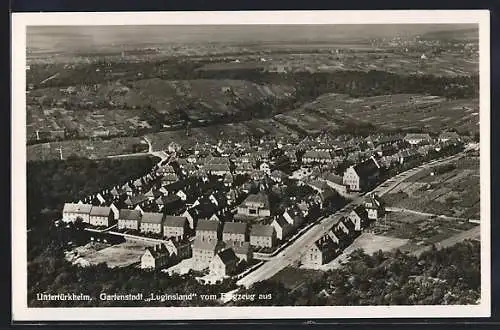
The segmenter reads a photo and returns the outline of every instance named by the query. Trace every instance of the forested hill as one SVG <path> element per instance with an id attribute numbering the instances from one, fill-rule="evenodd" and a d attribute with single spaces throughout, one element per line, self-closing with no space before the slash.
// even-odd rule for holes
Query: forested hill
<path id="1" fill-rule="evenodd" d="M 133 178 L 139 177 L 147 173 L 158 160 L 154 157 L 142 157 L 140 158 L 118 159 L 106 159 L 92 160 L 84 158 L 75 158 L 62 161 L 58 160 L 37 161 L 27 162 L 27 176 L 28 224 L 28 228 L 42 223 L 44 224 L 60 216 L 64 203 L 79 200 L 91 194 L 95 194 L 105 188 L 124 183 Z"/>

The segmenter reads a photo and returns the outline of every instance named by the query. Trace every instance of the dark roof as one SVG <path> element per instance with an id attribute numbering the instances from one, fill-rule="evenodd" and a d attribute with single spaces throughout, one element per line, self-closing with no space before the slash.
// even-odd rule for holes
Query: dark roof
<path id="1" fill-rule="evenodd" d="M 135 205 L 139 204 L 148 200 L 148 198 L 143 194 L 139 194 L 137 195 L 132 196 L 127 200 L 130 202 L 126 203 L 130 205 Z"/>
<path id="2" fill-rule="evenodd" d="M 376 163 L 373 159 L 374 158 L 369 158 L 369 159 L 363 162 L 358 164 L 353 167 L 357 174 L 361 177 L 368 177 L 376 173 L 379 169 Z"/>
<path id="3" fill-rule="evenodd" d="M 211 231 L 217 231 L 218 229 L 218 222 L 213 220 L 199 220 L 197 224 L 196 230 Z"/>
<path id="4" fill-rule="evenodd" d="M 227 222 L 224 224 L 223 233 L 236 233 L 243 234 L 246 232 L 247 228 L 247 224 L 242 222 Z"/>
<path id="5" fill-rule="evenodd" d="M 150 212 L 144 212 L 142 216 L 142 223 L 150 223 L 161 224 L 163 219 L 163 215 L 162 213 Z"/>
<path id="6" fill-rule="evenodd" d="M 120 211 L 119 209 L 119 219 L 124 220 L 133 220 L 137 221 L 141 220 L 141 212 L 138 210 L 121 209 Z"/>
<path id="7" fill-rule="evenodd" d="M 366 219 L 368 215 L 368 213 L 364 206 L 360 205 L 353 210 L 361 219 Z"/>
<path id="8" fill-rule="evenodd" d="M 79 213 L 86 214 L 91 212 L 92 205 L 88 204 L 64 203 L 63 213 Z"/>
<path id="9" fill-rule="evenodd" d="M 268 196 L 262 193 L 257 193 L 259 194 L 251 194 L 244 200 L 243 204 L 252 203 L 259 203 L 264 205 L 264 207 L 269 207 L 269 201 Z"/>
<path id="10" fill-rule="evenodd" d="M 429 140 L 430 138 L 429 134 L 423 133 L 410 133 L 405 136 L 405 140 L 411 140 L 416 139 Z"/>
<path id="11" fill-rule="evenodd" d="M 166 216 L 164 220 L 164 226 L 171 227 L 184 227 L 187 221 L 187 219 L 186 217 L 178 216 Z"/>
<path id="12" fill-rule="evenodd" d="M 224 157 L 215 157 L 211 156 L 206 158 L 204 163 L 207 165 L 209 164 L 212 165 L 229 165 L 230 163 L 228 158 Z"/>
<path id="13" fill-rule="evenodd" d="M 225 265 L 226 265 L 233 261 L 237 260 L 236 254 L 232 248 L 227 248 L 218 253 L 218 255 L 217 255 Z"/>
<path id="14" fill-rule="evenodd" d="M 225 171 L 229 172 L 230 170 L 229 165 L 225 164 L 208 164 L 203 167 L 203 169 L 206 171 L 210 172 L 221 171 Z"/>
<path id="15" fill-rule="evenodd" d="M 318 240 L 314 243 L 318 249 L 322 252 L 328 250 L 334 249 L 338 246 L 328 234 L 327 234 L 323 236 Z"/>
<path id="16" fill-rule="evenodd" d="M 151 254 L 155 259 L 163 255 L 168 254 L 169 254 L 169 252 L 165 245 L 162 242 L 161 244 L 146 248 Z"/>
<path id="17" fill-rule="evenodd" d="M 291 226 L 290 225 L 285 218 L 281 215 L 282 216 L 279 216 L 273 220 L 273 222 L 276 221 L 276 222 L 279 226 L 283 228 L 287 226 Z"/>
<path id="18" fill-rule="evenodd" d="M 252 226 L 251 231 L 251 236 L 262 236 L 271 237 L 275 231 L 274 227 L 270 226 L 272 225 L 266 225 L 256 224 Z"/>
<path id="19" fill-rule="evenodd" d="M 331 157 L 331 156 L 330 152 L 326 151 L 313 150 L 309 150 L 304 153 L 303 158 L 323 158 L 330 159 Z"/>
<path id="20" fill-rule="evenodd" d="M 237 254 L 247 254 L 250 250 L 251 252 L 251 246 L 249 242 L 245 242 L 239 243 L 228 242 L 228 244 L 227 245 L 232 248 L 236 255 Z"/>
<path id="21" fill-rule="evenodd" d="M 109 216 L 109 215 L 111 211 L 110 207 L 93 206 L 90 212 L 90 215 L 93 216 L 105 216 L 105 217 Z"/>
<path id="22" fill-rule="evenodd" d="M 338 184 L 342 185 L 343 183 L 343 178 L 340 176 L 332 173 L 326 172 L 321 177 L 322 179 Z"/>
<path id="23" fill-rule="evenodd" d="M 208 241 L 201 240 L 200 238 L 195 238 L 195 239 L 193 243 L 192 249 L 197 249 L 204 250 L 215 251 L 217 247 L 218 243 L 216 240 Z"/>

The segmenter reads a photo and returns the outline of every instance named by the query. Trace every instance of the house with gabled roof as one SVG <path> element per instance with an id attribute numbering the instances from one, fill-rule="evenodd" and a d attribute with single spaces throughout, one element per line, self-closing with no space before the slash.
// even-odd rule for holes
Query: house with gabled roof
<path id="1" fill-rule="evenodd" d="M 220 229 L 220 224 L 218 221 L 206 220 L 202 219 L 198 221 L 196 228 L 196 237 L 200 239 L 202 241 L 216 241 L 219 239 L 220 233 L 219 235 Z"/>
<path id="2" fill-rule="evenodd" d="M 210 263 L 213 258 L 225 245 L 222 241 L 210 240 L 211 241 L 202 240 L 198 237 L 196 237 L 193 242 L 192 247 L 192 268 L 197 271 L 201 271 L 209 267 Z"/>
<path id="3" fill-rule="evenodd" d="M 247 197 L 237 208 L 237 213 L 243 215 L 247 216 L 260 217 L 266 217 L 271 215 L 270 205 L 268 196 L 262 192 L 257 194 L 252 194 Z"/>
<path id="4" fill-rule="evenodd" d="M 124 209 L 120 209 L 119 213 L 118 224 L 118 228 L 121 229 L 128 229 L 139 230 L 140 228 L 140 223 L 142 216 L 142 215 L 139 211 L 135 210 Z"/>
<path id="5" fill-rule="evenodd" d="M 163 226 L 163 221 L 164 217 L 163 213 L 149 212 L 144 212 L 142 216 L 142 217 L 140 225 L 140 231 L 145 233 L 149 233 L 162 234 Z"/>
<path id="6" fill-rule="evenodd" d="M 235 272 L 238 260 L 238 259 L 232 248 L 226 248 L 215 255 L 212 259 L 209 265 L 210 273 L 216 275 L 223 277 L 226 276 L 231 275 Z"/>
<path id="7" fill-rule="evenodd" d="M 162 268 L 168 264 L 170 259 L 170 254 L 168 250 L 164 244 L 159 244 L 152 247 L 148 247 L 144 253 L 141 258 L 141 269 L 158 269 Z"/>
<path id="8" fill-rule="evenodd" d="M 423 133 L 409 133 L 404 137 L 404 141 L 408 142 L 409 144 L 414 145 L 424 143 L 429 143 L 433 140 L 432 139 L 429 134 Z"/>
<path id="9" fill-rule="evenodd" d="M 271 225 L 275 230 L 277 239 L 281 240 L 282 241 L 290 235 L 293 231 L 293 226 L 288 223 L 286 219 L 283 218 L 283 216 L 278 216 L 272 221 Z"/>
<path id="10" fill-rule="evenodd" d="M 138 194 L 136 195 L 128 196 L 126 200 L 125 199 L 125 204 L 129 207 L 134 208 L 137 206 L 142 204 L 148 201 L 148 198 L 143 194 Z"/>
<path id="11" fill-rule="evenodd" d="M 116 222 L 115 221 L 114 215 L 110 207 L 96 206 L 92 206 L 90 213 L 89 219 L 89 223 L 94 226 L 105 226 L 107 227 L 112 225 Z"/>
<path id="12" fill-rule="evenodd" d="M 302 264 L 306 266 L 320 266 L 328 263 L 341 253 L 338 244 L 334 242 L 332 238 L 327 234 L 326 234 L 312 244 L 305 254 L 303 256 L 301 260 Z"/>
<path id="13" fill-rule="evenodd" d="M 354 226 L 354 230 L 358 232 L 362 231 L 368 224 L 368 213 L 363 205 L 359 205 L 353 210 L 349 213 L 348 218 L 352 223 Z"/>
<path id="14" fill-rule="evenodd" d="M 290 207 L 286 209 L 285 210 L 282 215 L 285 220 L 291 225 L 295 228 L 299 227 L 304 221 L 305 220 L 300 211 L 296 208 L 290 208 Z"/>
<path id="15" fill-rule="evenodd" d="M 125 183 L 121 188 L 122 191 L 129 196 L 132 196 L 134 193 L 134 191 L 132 187 L 129 183 Z"/>
<path id="16" fill-rule="evenodd" d="M 272 247 L 276 245 L 277 236 L 275 228 L 271 225 L 253 224 L 250 233 L 250 245 L 258 247 Z"/>
<path id="17" fill-rule="evenodd" d="M 144 195 L 147 199 L 151 201 L 154 200 L 158 199 L 159 197 L 163 196 L 162 193 L 157 190 L 157 189 L 152 188 L 148 190 Z"/>
<path id="18" fill-rule="evenodd" d="M 347 191 L 346 192 L 346 187 L 343 183 L 343 177 L 330 172 L 325 172 L 317 179 L 322 180 L 323 180 L 328 186 L 336 191 L 341 194 L 345 194 Z"/>
<path id="19" fill-rule="evenodd" d="M 92 208 L 92 204 L 65 203 L 63 209 L 63 215 L 62 220 L 65 222 L 74 222 L 78 219 L 85 223 L 90 223 L 90 213 Z"/>
<path id="20" fill-rule="evenodd" d="M 252 260 L 253 258 L 253 250 L 251 245 L 250 242 L 236 243 L 236 244 L 232 242 L 227 242 L 227 246 L 233 249 L 234 252 L 239 260 L 248 262 Z"/>
<path id="21" fill-rule="evenodd" d="M 223 226 L 222 237 L 223 241 L 227 242 L 231 241 L 232 242 L 238 242 L 242 243 L 243 242 L 248 241 L 248 227 L 246 223 L 242 222 L 225 222 Z"/>
<path id="22" fill-rule="evenodd" d="M 172 216 L 168 215 L 164 217 L 163 226 L 163 236 L 167 238 L 172 238 L 181 241 L 186 237 L 188 228 L 188 222 L 186 218 L 181 216 Z"/>
<path id="23" fill-rule="evenodd" d="M 373 156 L 367 160 L 361 163 L 348 167 L 344 173 L 343 180 L 343 184 L 348 187 L 349 191 L 361 191 L 365 190 L 375 183 L 378 178 L 380 171 L 380 167 Z"/>
<path id="24" fill-rule="evenodd" d="M 383 202 L 378 195 L 372 193 L 367 196 L 366 195 L 364 206 L 367 211 L 368 215 L 368 219 L 373 220 L 377 220 L 385 214 L 385 206 Z"/>

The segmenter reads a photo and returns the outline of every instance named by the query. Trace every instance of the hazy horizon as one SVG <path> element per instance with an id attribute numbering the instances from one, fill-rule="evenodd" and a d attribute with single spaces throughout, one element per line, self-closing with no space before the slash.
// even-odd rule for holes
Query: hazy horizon
<path id="1" fill-rule="evenodd" d="M 362 39 L 392 37 L 399 35 L 417 35 L 431 32 L 467 30 L 478 29 L 477 25 L 473 24 L 363 24 L 335 25 L 330 25 L 163 25 L 95 26 L 31 26 L 27 28 L 27 48 L 50 51 L 71 51 L 88 48 L 115 45 L 138 46 L 146 44 L 211 43 L 260 43 L 327 42 L 358 41 Z"/>

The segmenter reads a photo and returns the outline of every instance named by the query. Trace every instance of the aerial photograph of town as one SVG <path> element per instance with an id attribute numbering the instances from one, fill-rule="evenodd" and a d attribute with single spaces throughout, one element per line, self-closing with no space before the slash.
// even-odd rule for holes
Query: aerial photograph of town
<path id="1" fill-rule="evenodd" d="M 478 305 L 481 299 L 479 97 L 479 27 L 473 24 L 352 24 L 348 25 L 214 25 L 28 26 L 26 33 L 26 68 L 27 302 L 29 307 L 129 307 Z"/>

